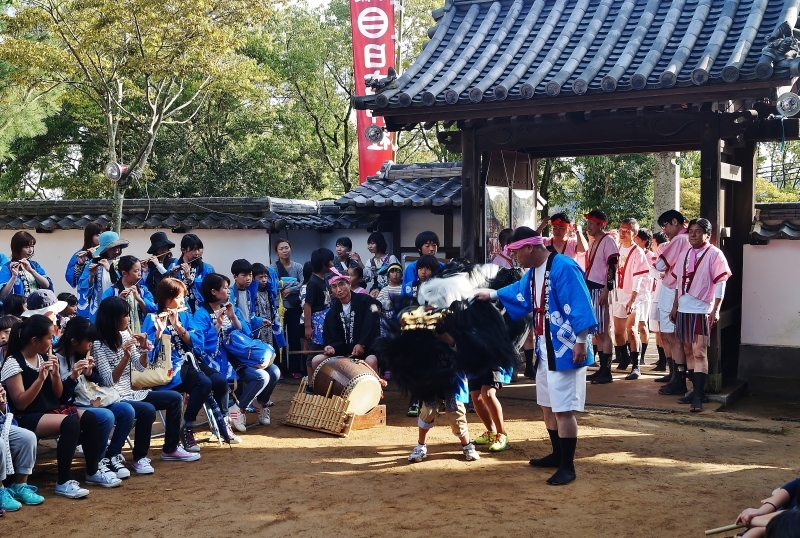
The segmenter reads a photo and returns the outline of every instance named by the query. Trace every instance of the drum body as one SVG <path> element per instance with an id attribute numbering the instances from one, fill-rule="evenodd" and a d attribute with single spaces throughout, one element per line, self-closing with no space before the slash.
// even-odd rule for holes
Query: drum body
<path id="1" fill-rule="evenodd" d="M 331 394 L 340 396 L 349 400 L 347 411 L 360 415 L 365 414 L 379 404 L 382 390 L 378 377 L 370 367 L 364 362 L 342 357 L 332 357 L 324 360 L 313 372 L 311 383 L 315 393 L 321 395 L 326 395 L 332 381 Z"/>

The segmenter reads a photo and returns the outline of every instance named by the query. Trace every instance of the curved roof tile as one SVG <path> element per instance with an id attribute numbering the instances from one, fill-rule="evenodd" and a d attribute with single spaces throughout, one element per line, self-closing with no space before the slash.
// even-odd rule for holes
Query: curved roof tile
<path id="1" fill-rule="evenodd" d="M 797 24 L 799 0 L 456 0 L 448 0 L 433 37 L 416 60 L 391 89 L 375 95 L 354 97 L 355 107 L 365 109 L 474 105 L 481 101 L 540 99 L 582 95 L 590 102 L 592 94 L 635 90 L 732 84 L 741 81 L 776 79 L 781 81 L 790 78 L 787 62 L 792 56 L 779 48 L 767 49 L 768 38 L 783 24 L 792 29 Z"/>

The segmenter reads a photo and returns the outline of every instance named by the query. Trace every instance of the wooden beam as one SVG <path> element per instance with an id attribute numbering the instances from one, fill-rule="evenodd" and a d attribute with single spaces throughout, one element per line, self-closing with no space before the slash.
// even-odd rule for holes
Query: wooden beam
<path id="1" fill-rule="evenodd" d="M 720 201 L 721 181 L 721 144 L 719 120 L 719 113 L 702 113 L 703 123 L 701 154 L 700 216 L 709 220 L 713 228 L 711 242 L 719 247 L 719 230 L 722 225 Z M 708 361 L 708 389 L 713 392 L 719 392 L 722 387 L 721 364 L 721 331 L 718 324 L 712 328 L 709 338 Z"/>
<path id="2" fill-rule="evenodd" d="M 478 250 L 478 233 L 480 216 L 479 209 L 479 192 L 481 168 L 481 154 L 478 150 L 474 128 L 461 130 L 462 150 L 462 197 L 461 216 L 462 220 L 461 237 L 461 256 L 469 260 L 475 261 Z"/>

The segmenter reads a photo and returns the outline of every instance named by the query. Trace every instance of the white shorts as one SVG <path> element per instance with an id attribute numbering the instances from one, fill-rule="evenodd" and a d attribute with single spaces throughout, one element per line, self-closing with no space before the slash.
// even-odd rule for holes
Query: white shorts
<path id="1" fill-rule="evenodd" d="M 626 319 L 628 315 L 627 310 L 627 304 L 632 294 L 620 289 L 616 289 L 609 295 L 614 298 L 611 307 L 611 312 L 613 318 Z"/>
<path id="2" fill-rule="evenodd" d="M 663 286 L 661 288 L 658 304 L 659 302 L 659 332 L 664 333 L 675 333 L 675 325 L 669 318 L 670 313 L 675 299 L 676 290 Z"/>
<path id="3" fill-rule="evenodd" d="M 648 320 L 651 309 L 651 303 L 649 298 L 646 298 L 641 301 L 637 299 L 637 300 L 632 307 L 633 312 L 636 313 L 639 321 L 644 321 Z"/>
<path id="4" fill-rule="evenodd" d="M 546 356 L 546 349 L 542 351 L 543 343 L 540 348 L 540 353 L 537 353 L 536 396 L 538 405 L 551 408 L 556 413 L 573 411 L 584 412 L 586 396 L 586 367 L 564 371 L 549 371 Z M 545 339 L 541 338 L 542 344 Z"/>
<path id="5" fill-rule="evenodd" d="M 658 303 L 653 303 L 650 310 L 649 315 L 649 319 L 648 326 L 650 331 L 655 332 L 660 332 L 659 314 Z"/>

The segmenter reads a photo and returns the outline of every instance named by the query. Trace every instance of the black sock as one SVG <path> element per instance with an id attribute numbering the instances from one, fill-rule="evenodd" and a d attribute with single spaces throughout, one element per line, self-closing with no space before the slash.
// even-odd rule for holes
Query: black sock
<path id="1" fill-rule="evenodd" d="M 648 343 L 642 343 L 641 346 L 641 351 L 640 355 L 641 359 L 641 363 L 640 364 L 644 365 L 645 363 L 646 352 L 648 347 Z"/>
<path id="2" fill-rule="evenodd" d="M 560 465 L 562 457 L 562 450 L 557 428 L 556 430 L 547 429 L 550 438 L 552 449 L 552 453 L 542 458 L 529 460 L 529 464 L 535 467 L 557 467 Z"/>
<path id="3" fill-rule="evenodd" d="M 96 414 L 89 412 L 84 412 L 80 419 L 80 429 L 79 442 L 83 447 L 87 475 L 93 475 L 98 471 L 99 453 L 98 424 Z"/>
<path id="4" fill-rule="evenodd" d="M 664 348 L 661 346 L 657 346 L 657 349 L 659 357 L 659 362 L 664 361 L 665 364 L 667 360 L 667 359 Z"/>
<path id="5" fill-rule="evenodd" d="M 639 361 L 639 352 L 637 351 L 631 351 L 630 353 L 630 357 L 631 365 L 632 363 L 634 369 L 638 369 Z"/>
<path id="6" fill-rule="evenodd" d="M 57 461 L 58 473 L 57 484 L 63 484 L 70 480 L 71 463 L 77 446 L 80 432 L 80 422 L 78 418 L 73 416 L 68 416 L 62 420 L 60 427 L 60 431 L 56 449 L 57 453 Z M 92 415 L 92 413 L 83 413 Z M 94 451 L 97 452 L 97 446 Z"/>
<path id="7" fill-rule="evenodd" d="M 574 458 L 577 442 L 577 438 L 560 438 L 561 450 L 562 454 L 561 459 L 561 463 L 556 473 L 547 480 L 547 483 L 553 485 L 564 485 L 574 481 L 576 477 L 574 465 Z"/>

